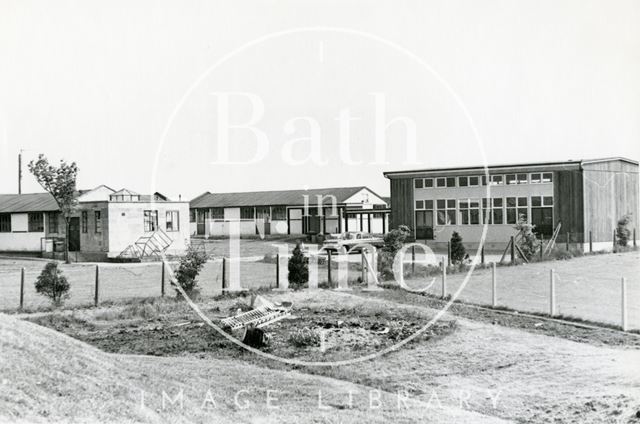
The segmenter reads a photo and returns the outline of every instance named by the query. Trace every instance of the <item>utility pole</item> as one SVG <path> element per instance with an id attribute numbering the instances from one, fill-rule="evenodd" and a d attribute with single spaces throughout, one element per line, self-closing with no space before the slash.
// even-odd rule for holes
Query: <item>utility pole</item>
<path id="1" fill-rule="evenodd" d="M 18 159 L 18 194 L 21 194 L 22 171 L 22 149 L 19 150 Z"/>

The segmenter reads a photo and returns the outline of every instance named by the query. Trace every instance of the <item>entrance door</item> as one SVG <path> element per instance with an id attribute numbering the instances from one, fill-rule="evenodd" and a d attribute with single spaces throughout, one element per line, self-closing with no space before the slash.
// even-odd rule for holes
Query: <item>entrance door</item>
<path id="1" fill-rule="evenodd" d="M 433 210 L 423 210 L 421 211 L 416 211 L 416 239 L 423 240 L 433 240 Z"/>
<path id="2" fill-rule="evenodd" d="M 205 222 L 207 215 L 207 210 L 205 209 L 197 209 L 196 212 L 196 217 L 197 229 L 196 234 L 199 235 L 204 235 L 205 233 Z"/>
<path id="3" fill-rule="evenodd" d="M 74 251 L 72 252 L 80 251 L 80 217 L 71 217 L 69 225 L 69 233 L 68 237 L 69 251 Z"/>
<path id="4" fill-rule="evenodd" d="M 538 237 L 543 236 L 548 240 L 553 234 L 553 208 L 549 207 L 531 207 L 531 223 L 536 226 L 533 231 Z"/>

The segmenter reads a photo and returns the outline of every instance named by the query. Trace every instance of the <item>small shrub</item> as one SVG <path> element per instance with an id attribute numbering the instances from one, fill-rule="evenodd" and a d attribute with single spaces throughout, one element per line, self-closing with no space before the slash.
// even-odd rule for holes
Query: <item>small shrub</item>
<path id="1" fill-rule="evenodd" d="M 394 229 L 386 233 L 383 238 L 384 242 L 384 245 L 380 251 L 378 263 L 378 270 L 381 274 L 382 279 L 387 280 L 394 278 L 393 271 L 393 265 L 396 254 L 403 246 L 407 238 L 411 233 L 409 228 L 405 225 L 401 225 L 396 229 Z"/>
<path id="2" fill-rule="evenodd" d="M 300 289 L 308 282 L 308 258 L 305 257 L 302 251 L 301 244 L 298 240 L 288 263 L 288 269 L 289 273 L 288 278 L 290 286 L 295 290 Z"/>
<path id="3" fill-rule="evenodd" d="M 45 265 L 43 270 L 36 280 L 35 286 L 36 292 L 50 298 L 54 306 L 58 307 L 62 305 L 64 299 L 68 299 L 70 286 L 65 276 L 62 275 L 62 271 L 58 269 L 58 263 L 54 262 L 50 262 Z"/>
<path id="4" fill-rule="evenodd" d="M 629 229 L 629 225 L 631 221 L 631 214 L 626 214 L 618 220 L 617 224 L 616 233 L 616 241 L 619 246 L 626 247 L 631 237 L 631 230 Z"/>
<path id="5" fill-rule="evenodd" d="M 189 297 L 196 296 L 199 294 L 199 289 L 197 286 L 198 281 L 196 279 L 199 273 L 202 269 L 207 260 L 207 255 L 205 251 L 196 248 L 190 245 L 187 249 L 186 254 L 180 258 L 179 266 L 175 273 L 175 278 L 177 282 Z M 177 296 L 180 298 L 181 294 L 176 288 Z"/>
<path id="6" fill-rule="evenodd" d="M 465 258 L 466 254 L 466 250 L 462 242 L 463 238 L 456 232 L 454 231 L 451 238 L 451 262 L 454 264 L 459 264 L 463 262 Z"/>
<path id="7" fill-rule="evenodd" d="M 518 222 L 514 227 L 522 236 L 517 240 L 517 244 L 527 260 L 530 260 L 542 246 L 536 235 L 533 231 L 536 225 L 528 224 L 525 217 L 521 215 Z"/>
<path id="8" fill-rule="evenodd" d="M 318 346 L 320 345 L 320 335 L 318 331 L 304 327 L 304 328 L 297 330 L 289 335 L 288 340 L 291 345 L 298 348 Z"/>

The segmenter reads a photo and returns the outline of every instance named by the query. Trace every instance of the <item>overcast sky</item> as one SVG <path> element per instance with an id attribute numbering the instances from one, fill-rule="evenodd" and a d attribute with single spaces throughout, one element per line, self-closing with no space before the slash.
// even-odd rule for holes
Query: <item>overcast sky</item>
<path id="1" fill-rule="evenodd" d="M 640 1 L 511 1 L 344 1 L 23 1 L 0 0 L 0 194 L 17 192 L 17 150 L 24 149 L 25 163 L 39 154 L 76 161 L 80 167 L 79 186 L 86 189 L 101 184 L 143 192 L 155 190 L 190 198 L 205 191 L 236 191 L 366 185 L 384 195 L 390 191 L 382 171 L 412 168 L 503 163 L 623 156 L 640 159 Z M 400 115 L 415 123 L 417 148 L 407 149 L 407 128 L 398 120 L 384 133 L 388 144 L 382 163 L 374 152 L 376 106 L 374 93 L 384 96 L 387 122 Z M 243 128 L 229 132 L 229 159 L 238 162 L 258 159 L 250 164 L 220 164 L 221 93 L 240 92 L 229 99 L 229 124 L 238 124 L 256 118 L 254 133 Z M 345 111 L 351 116 L 347 161 L 338 116 Z M 41 191 L 25 168 L 23 192 Z M 269 140 L 264 156 L 258 151 L 255 131 Z M 260 99 L 262 112 L 249 100 Z M 319 145 L 308 140 L 312 132 Z"/>

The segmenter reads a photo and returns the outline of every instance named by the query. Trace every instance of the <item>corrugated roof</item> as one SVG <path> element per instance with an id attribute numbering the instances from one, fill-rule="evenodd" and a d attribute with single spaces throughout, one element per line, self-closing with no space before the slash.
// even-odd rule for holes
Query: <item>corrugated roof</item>
<path id="1" fill-rule="evenodd" d="M 0 213 L 34 212 L 40 212 L 55 211 L 59 210 L 58 206 L 53 197 L 48 193 L 32 193 L 28 194 L 0 194 Z"/>
<path id="2" fill-rule="evenodd" d="M 315 202 L 317 195 L 329 196 L 331 195 L 335 196 L 337 203 L 343 203 L 349 198 L 361 190 L 366 189 L 370 191 L 367 187 L 361 186 L 357 187 L 325 188 L 303 190 L 262 191 L 250 192 L 222 193 L 214 193 L 206 192 L 190 201 L 190 208 L 232 207 L 253 206 L 296 205 L 304 205 L 304 195 L 308 196 L 311 203 Z M 323 203 L 328 204 L 332 203 L 330 199 L 324 198 Z"/>

